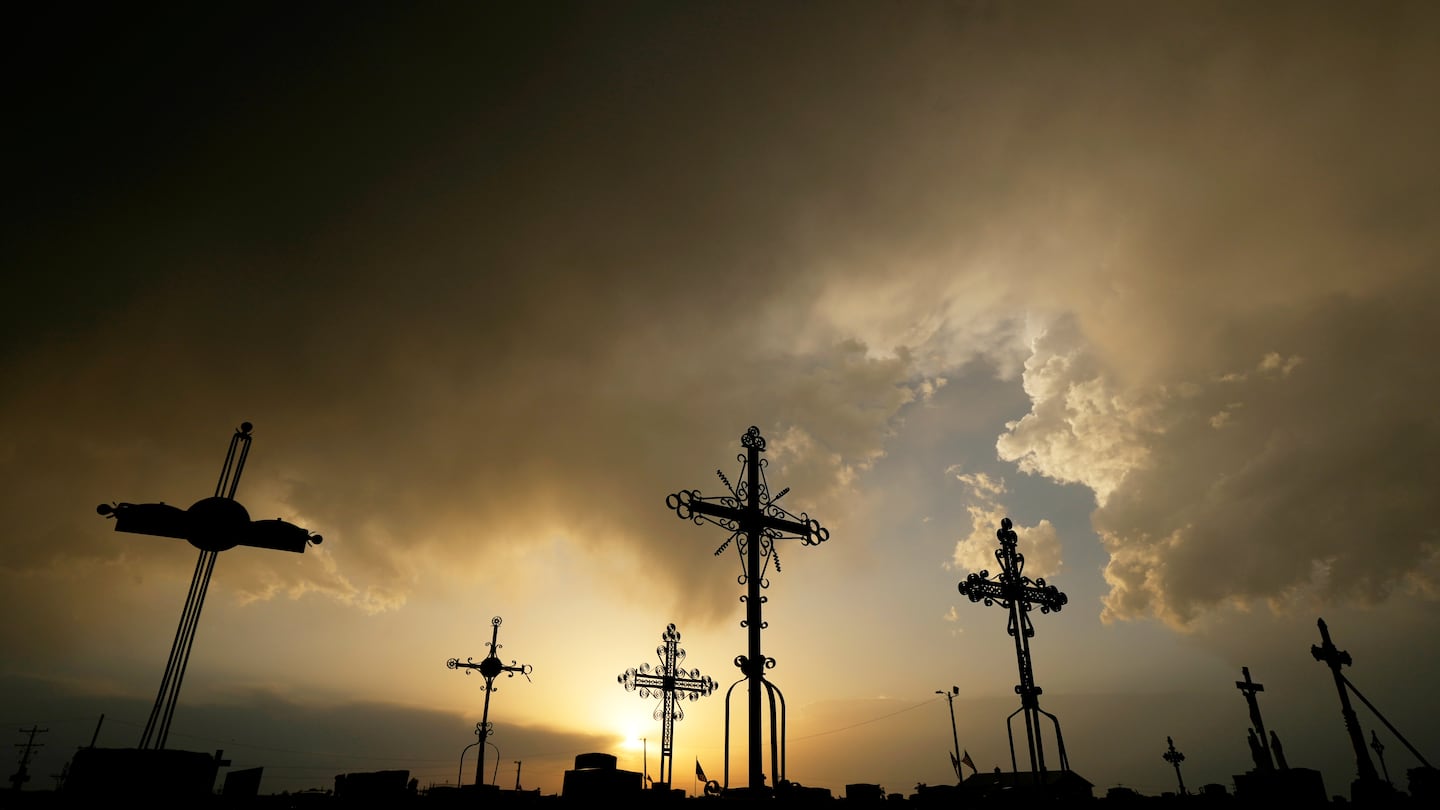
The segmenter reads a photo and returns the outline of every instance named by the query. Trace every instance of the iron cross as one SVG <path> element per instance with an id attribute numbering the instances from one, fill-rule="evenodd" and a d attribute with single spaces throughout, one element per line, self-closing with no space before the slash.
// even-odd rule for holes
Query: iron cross
<path id="1" fill-rule="evenodd" d="M 99 504 L 96 512 L 115 521 L 115 531 L 183 539 L 200 550 L 190 587 L 162 682 L 139 747 L 164 749 L 206 594 L 219 552 L 241 545 L 301 553 L 310 545 L 319 545 L 323 538 L 284 520 L 252 520 L 247 510 L 234 498 L 252 441 L 252 424 L 246 421 L 233 433 L 214 496 L 200 500 L 185 510 L 163 503 L 135 504 L 131 503 Z"/>
<path id="2" fill-rule="evenodd" d="M 485 699 L 481 725 L 485 738 L 493 734 L 493 729 L 489 723 L 488 716 L 491 693 L 498 690 L 493 684 L 495 678 L 503 673 L 512 678 L 517 672 L 525 676 L 528 682 L 533 668 L 527 664 L 517 664 L 513 659 L 510 665 L 504 665 L 498 657 L 497 652 L 502 645 L 497 644 L 498 630 L 503 621 L 501 617 L 496 616 L 491 619 L 492 627 L 492 640 L 488 642 L 489 654 L 478 664 L 468 657 L 464 663 L 453 657 L 446 662 L 449 669 L 464 669 L 467 676 L 473 671 L 478 671 L 485 680 L 481 690 L 485 692 Z M 483 784 L 483 776 L 485 756 L 485 747 L 482 743 L 479 747 L 476 776 L 476 785 Z"/>
<path id="3" fill-rule="evenodd" d="M 678 665 L 686 658 L 686 652 L 678 646 L 681 636 L 672 622 L 662 635 L 663 642 L 655 651 L 662 664 L 652 672 L 649 663 L 628 670 L 616 679 L 628 691 L 637 691 L 641 699 L 652 696 L 661 697 L 661 702 L 654 712 L 654 719 L 662 721 L 662 743 L 660 765 L 660 782 L 667 786 L 673 784 L 673 722 L 685 718 L 680 700 L 693 701 L 713 693 L 717 685 L 710 677 L 701 675 L 699 670 L 686 670 Z"/>
<path id="4" fill-rule="evenodd" d="M 1187 794 L 1181 774 L 1181 763 L 1185 760 L 1185 755 L 1176 749 L 1173 742 L 1173 738 L 1167 737 L 1168 750 L 1162 756 L 1164 760 L 1172 764 L 1176 774 L 1178 786 L 1179 795 L 1183 796 Z"/>
<path id="5" fill-rule="evenodd" d="M 1322 645 L 1312 645 L 1311 650 L 1313 659 L 1325 663 L 1331 669 L 1342 707 L 1342 715 L 1347 733 L 1355 755 L 1358 779 L 1364 782 L 1375 782 L 1380 779 L 1366 750 L 1357 716 L 1350 703 L 1347 689 L 1348 681 L 1341 672 L 1342 666 L 1351 664 L 1352 660 L 1348 652 L 1339 650 L 1332 642 L 1326 622 L 1321 618 L 1317 622 L 1322 638 Z"/>
<path id="6" fill-rule="evenodd" d="M 776 688 L 764 678 L 765 670 L 775 666 L 775 659 L 764 657 L 761 648 L 763 589 L 769 586 L 764 575 L 773 559 L 777 573 L 781 568 L 774 544 L 780 539 L 797 538 L 807 547 L 827 541 L 830 532 L 806 514 L 794 515 L 776 503 L 789 492 L 788 486 L 772 498 L 763 472 L 769 461 L 759 458 L 767 445 L 758 428 L 752 425 L 740 439 L 745 452 L 736 457 L 742 464 L 739 484 L 734 486 L 721 470 L 715 472 L 728 491 L 727 495 L 704 498 L 695 490 L 683 490 L 667 497 L 666 505 L 683 520 L 712 523 L 731 533 L 715 552 L 717 557 L 734 541 L 743 566 L 739 581 L 748 588 L 742 599 L 746 606 L 746 617 L 742 624 L 748 631 L 748 655 L 737 656 L 736 663 L 748 681 L 749 738 L 749 787 L 758 792 L 765 788 L 761 744 L 762 689 L 769 693 L 773 712 Z M 771 721 L 772 772 L 778 782 L 784 779 L 783 759 L 776 761 L 775 748 L 776 729 Z M 726 782 L 728 787 L 728 714 L 727 710 Z"/>
<path id="7" fill-rule="evenodd" d="M 1038 714 L 1046 714 L 1054 724 L 1062 771 L 1069 768 L 1058 719 L 1039 708 L 1038 697 L 1043 691 L 1034 684 L 1029 642 L 1035 631 L 1029 616 L 1031 610 L 1037 606 L 1042 613 L 1057 612 L 1068 602 L 1068 597 L 1042 578 L 1033 580 L 1023 575 L 1024 556 L 1016 550 L 1018 539 L 1012 528 L 1012 521 L 1006 516 L 996 534 L 1002 546 L 994 552 L 1001 569 L 998 579 L 991 581 L 987 570 L 969 574 L 964 582 L 959 583 L 958 590 L 973 602 L 983 602 L 987 606 L 998 604 L 1009 611 L 1007 633 L 1014 638 L 1020 679 L 1016 689 L 1021 698 L 1021 708 L 1011 715 L 1023 712 L 1032 772 L 1043 773 L 1045 768 Z M 1018 770 L 1011 736 L 1012 770 Z"/>

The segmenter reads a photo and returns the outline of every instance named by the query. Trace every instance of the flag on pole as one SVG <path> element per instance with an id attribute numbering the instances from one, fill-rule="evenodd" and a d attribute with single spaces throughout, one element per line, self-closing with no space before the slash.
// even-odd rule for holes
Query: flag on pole
<path id="1" fill-rule="evenodd" d="M 699 762 L 698 763 L 698 757 L 696 758 L 695 773 L 696 777 L 701 781 L 708 781 L 704 772 Z"/>
<path id="2" fill-rule="evenodd" d="M 961 760 L 961 764 L 969 767 L 974 773 L 978 774 L 978 771 L 966 749 Z"/>
<path id="3" fill-rule="evenodd" d="M 961 768 L 961 763 L 952 752 L 947 752 L 948 755 L 952 762 L 952 767 L 958 778 L 963 778 L 963 774 Z"/>

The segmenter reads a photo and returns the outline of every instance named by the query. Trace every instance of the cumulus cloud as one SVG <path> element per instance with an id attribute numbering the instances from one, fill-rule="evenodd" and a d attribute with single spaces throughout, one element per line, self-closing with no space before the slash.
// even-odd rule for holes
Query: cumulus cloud
<path id="1" fill-rule="evenodd" d="M 950 564 L 952 569 L 965 573 L 987 571 L 997 577 L 1000 569 L 996 554 L 999 544 L 997 533 L 1003 519 L 1010 517 L 1000 498 L 1008 492 L 1003 479 L 995 479 L 984 473 L 967 473 L 953 466 L 949 472 L 967 488 L 969 503 L 966 508 L 971 524 L 969 533 L 956 542 Z M 1056 530 L 1049 520 L 1043 519 L 1031 527 L 1015 522 L 1012 517 L 1013 530 L 1018 534 L 1017 550 L 1023 559 L 1022 575 L 1033 579 L 1053 577 L 1063 569 L 1062 550 Z"/>
<path id="2" fill-rule="evenodd" d="M 406 63 L 369 58 L 393 29 L 359 24 L 318 52 L 278 40 L 265 65 L 196 64 L 186 86 L 152 66 L 118 98 L 77 67 L 26 99 L 45 115 L 19 115 L 37 149 L 17 182 L 35 208 L 9 226 L 26 285 L 5 325 L 3 418 L 0 484 L 20 504 L 0 572 L 14 585 L 81 560 L 141 573 L 190 563 L 170 545 L 118 539 L 86 510 L 108 499 L 192 501 L 207 494 L 228 429 L 253 419 L 258 442 L 240 496 L 253 511 L 301 520 L 327 543 L 301 559 L 227 555 L 223 581 L 248 600 L 316 594 L 377 613 L 404 605 L 425 571 L 478 579 L 538 537 L 560 536 L 576 556 L 670 560 L 681 529 L 662 499 L 731 469 L 742 431 L 757 423 L 772 440 L 774 470 L 798 507 L 845 519 L 905 411 L 975 364 L 1022 383 L 1031 405 L 998 436 L 997 453 L 1022 471 L 1092 488 L 1095 527 L 1109 554 L 1107 618 L 1158 615 L 1178 625 L 1233 599 L 1284 605 L 1308 593 L 1368 600 L 1435 589 L 1433 368 L 1436 236 L 1433 10 L 1270 4 L 1263 9 L 1162 11 L 1127 4 L 1055 3 L 1044 14 L 972 4 L 919 4 L 901 16 L 853 5 L 828 13 L 665 15 L 623 25 L 603 14 L 525 21 L 536 38 L 476 45 L 466 25 Z M 987 563 L 1000 505 L 978 496 L 954 564 Z M 718 597 L 729 581 L 680 564 L 670 577 L 634 586 Z M 1018 529 L 1032 571 L 1058 569 L 1045 522 Z"/>
<path id="3" fill-rule="evenodd" d="M 1120 384 L 1097 364 L 1049 362 L 1048 338 L 1037 342 L 1036 361 L 1027 366 L 1026 385 L 1033 398 L 1033 410 L 1000 437 L 999 452 L 1028 471 L 1086 484 L 1096 492 L 1097 508 L 1092 518 L 1107 551 L 1105 619 L 1129 619 L 1153 615 L 1182 627 L 1213 607 L 1255 604 L 1288 611 L 1337 598 L 1372 604 L 1400 591 L 1433 597 L 1436 592 L 1437 539 L 1433 509 L 1425 494 L 1436 483 L 1423 459 L 1440 450 L 1440 431 L 1423 394 L 1437 382 L 1425 369 L 1433 285 L 1416 281 L 1382 295 L 1322 299 L 1282 326 L 1245 324 L 1236 327 L 1303 349 L 1299 353 L 1257 352 L 1200 380 L 1156 379 Z M 1067 342 L 1072 353 L 1094 352 L 1072 334 Z M 1121 402 L 1144 403 L 1144 407 L 1106 407 Z"/>

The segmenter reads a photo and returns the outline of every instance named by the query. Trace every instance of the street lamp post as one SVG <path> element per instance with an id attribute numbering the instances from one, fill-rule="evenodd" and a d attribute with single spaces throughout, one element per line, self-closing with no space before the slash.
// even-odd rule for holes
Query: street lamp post
<path id="1" fill-rule="evenodd" d="M 958 743 L 958 736 L 953 707 L 953 698 L 958 695 L 958 686 L 953 686 L 949 692 L 939 690 L 935 693 L 944 696 L 949 704 L 950 716 L 952 723 L 952 734 L 955 749 L 952 758 L 952 765 L 959 781 L 963 781 L 963 775 L 960 762 L 960 749 Z"/>

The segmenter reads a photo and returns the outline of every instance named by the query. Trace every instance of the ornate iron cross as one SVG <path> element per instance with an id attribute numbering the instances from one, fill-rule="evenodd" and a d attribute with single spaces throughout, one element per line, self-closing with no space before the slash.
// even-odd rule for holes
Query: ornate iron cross
<path id="1" fill-rule="evenodd" d="M 701 675 L 699 670 L 686 670 L 678 665 L 686 658 L 686 652 L 678 646 L 681 636 L 672 622 L 662 635 L 663 643 L 655 651 L 662 664 L 652 672 L 649 663 L 628 670 L 616 679 L 628 691 L 637 691 L 641 699 L 653 696 L 661 698 L 661 704 L 654 710 L 653 718 L 662 721 L 662 742 L 660 766 L 660 781 L 667 787 L 673 783 L 673 723 L 685 717 L 680 700 L 693 700 L 712 694 L 718 684 L 710 677 Z"/>
<path id="2" fill-rule="evenodd" d="M 1054 725 L 1062 771 L 1070 769 L 1057 717 L 1039 708 L 1038 697 L 1043 691 L 1034 684 L 1029 642 L 1035 631 L 1028 614 L 1037 606 L 1042 613 L 1057 612 L 1068 602 L 1068 597 L 1042 578 L 1033 580 L 1023 575 L 1024 556 L 1016 550 L 1017 537 L 1007 516 L 996 533 L 1001 545 L 994 554 L 1002 569 L 996 581 L 989 580 L 989 570 L 969 574 L 964 582 L 959 583 L 958 590 L 973 602 L 983 602 L 987 606 L 998 604 L 1009 612 L 1007 633 L 1014 638 L 1019 671 L 1020 683 L 1015 688 L 1021 699 L 1021 708 L 1007 718 L 1007 731 L 1016 715 L 1023 713 L 1032 772 L 1044 773 L 1045 767 L 1039 720 L 1040 713 L 1049 717 Z M 1012 731 L 1010 738 L 1012 769 L 1018 772 Z"/>
<path id="3" fill-rule="evenodd" d="M 1173 738 L 1167 736 L 1168 750 L 1162 755 L 1163 759 L 1172 765 L 1175 771 L 1177 779 L 1179 795 L 1183 796 L 1187 794 L 1181 774 L 1181 764 L 1185 759 L 1185 755 L 1176 749 L 1173 742 Z"/>
<path id="4" fill-rule="evenodd" d="M 251 520 L 248 511 L 234 498 L 252 441 L 252 423 L 244 422 L 232 436 L 214 496 L 198 501 L 186 510 L 163 503 L 136 504 L 130 503 L 99 504 L 97 513 L 115 520 L 115 531 L 183 539 L 200 550 L 187 597 L 159 691 L 138 748 L 164 749 L 195 637 L 197 626 L 218 553 L 240 545 L 299 553 L 322 542 L 322 537 L 283 520 Z"/>
<path id="5" fill-rule="evenodd" d="M 766 599 L 759 592 L 770 584 L 764 575 L 773 559 L 777 573 L 781 568 L 774 543 L 785 538 L 798 539 L 807 547 L 827 541 L 830 533 L 806 514 L 794 515 L 776 504 L 789 490 L 788 486 L 772 498 L 763 472 L 769 461 L 759 458 L 767 445 L 758 428 L 752 425 L 740 439 L 745 452 L 737 456 L 742 465 L 738 485 L 732 484 L 722 471 L 715 472 L 728 491 L 726 495 L 704 498 L 695 490 L 683 490 L 667 497 L 667 506 L 683 520 L 713 523 L 731 534 L 714 552 L 718 557 L 733 541 L 742 563 L 738 582 L 748 588 L 741 600 L 746 606 L 746 617 L 741 626 L 748 630 L 748 655 L 736 656 L 735 663 L 748 681 L 749 735 L 749 787 L 758 792 L 765 787 L 761 749 L 761 727 L 762 689 L 768 694 L 771 704 L 771 742 L 772 772 L 778 782 L 784 779 L 784 758 L 776 759 L 775 701 L 778 690 L 764 676 L 765 670 L 775 667 L 774 659 L 765 657 L 761 650 L 762 606 Z M 725 782 L 728 788 L 729 738 L 729 690 L 727 694 Z"/>
<path id="6" fill-rule="evenodd" d="M 497 652 L 503 645 L 497 644 L 498 628 L 503 622 L 502 617 L 496 616 L 491 619 L 492 627 L 492 640 L 488 642 L 489 654 L 478 664 L 468 657 L 464 663 L 453 657 L 446 662 L 449 669 L 464 669 L 467 676 L 473 671 L 478 671 L 484 679 L 482 690 L 485 694 L 484 708 L 480 730 L 483 730 L 482 743 L 484 738 L 493 735 L 493 729 L 488 720 L 488 715 L 491 693 L 499 690 L 493 684 L 495 678 L 503 673 L 512 678 L 517 672 L 525 676 L 528 682 L 533 668 L 527 664 L 517 664 L 513 659 L 510 665 L 504 665 L 497 656 Z M 485 745 L 478 746 L 478 757 L 476 775 L 476 785 L 483 784 L 483 776 L 485 756 Z"/>

